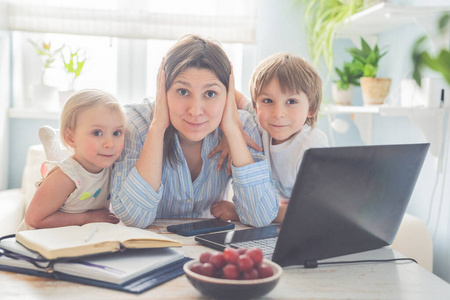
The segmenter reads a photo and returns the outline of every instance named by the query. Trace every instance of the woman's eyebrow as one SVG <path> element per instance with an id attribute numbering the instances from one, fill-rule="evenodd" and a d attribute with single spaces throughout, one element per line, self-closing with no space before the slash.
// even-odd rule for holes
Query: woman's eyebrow
<path id="1" fill-rule="evenodd" d="M 210 88 L 214 86 L 221 87 L 218 83 L 209 83 L 211 84 L 206 84 L 202 87 L 206 88 Z"/>
<path id="2" fill-rule="evenodd" d="M 178 80 L 176 81 L 174 81 L 173 84 L 177 84 L 176 83 L 184 85 L 189 87 L 191 86 L 189 82 Z"/>
<path id="3" fill-rule="evenodd" d="M 189 87 L 191 87 L 191 84 L 189 82 L 180 80 L 177 80 L 176 82 L 175 80 L 173 84 L 179 84 Z M 209 83 L 202 86 L 204 87 L 201 87 L 205 89 L 210 88 L 214 86 L 220 87 L 222 86 L 218 84 L 220 83 Z"/>

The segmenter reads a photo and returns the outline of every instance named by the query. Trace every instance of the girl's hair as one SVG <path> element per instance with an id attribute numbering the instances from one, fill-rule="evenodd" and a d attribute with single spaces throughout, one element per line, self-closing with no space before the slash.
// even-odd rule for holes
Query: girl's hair
<path id="1" fill-rule="evenodd" d="M 67 147 L 68 146 L 65 140 L 65 134 L 67 129 L 76 130 L 78 117 L 85 111 L 90 108 L 97 105 L 103 106 L 111 112 L 118 113 L 125 121 L 125 113 L 118 100 L 108 93 L 97 89 L 85 89 L 77 92 L 71 96 L 64 106 L 61 114 L 60 129 L 61 142 Z"/>
<path id="2" fill-rule="evenodd" d="M 165 62 L 164 66 L 166 77 L 166 91 L 169 90 L 174 80 L 180 73 L 189 68 L 206 69 L 212 71 L 226 88 L 228 92 L 229 79 L 231 72 L 231 64 L 226 54 L 219 43 L 213 40 L 200 37 L 196 35 L 186 35 L 178 40 L 176 44 L 170 48 L 165 58 Z M 173 167 L 181 161 L 178 153 L 175 149 L 175 142 L 174 135 L 176 130 L 171 124 L 165 133 L 164 140 L 164 157 L 170 164 Z"/>
<path id="3" fill-rule="evenodd" d="M 275 78 L 277 79 L 283 93 L 287 91 L 294 91 L 297 93 L 301 92 L 305 93 L 308 99 L 311 116 L 307 118 L 305 123 L 313 127 L 317 121 L 322 95 L 322 82 L 320 77 L 316 70 L 305 60 L 299 56 L 288 53 L 277 53 L 263 60 L 256 68 L 252 76 L 250 83 L 250 89 L 253 105 L 256 108 L 256 99 L 260 94 L 263 88 L 270 83 L 271 80 Z"/>

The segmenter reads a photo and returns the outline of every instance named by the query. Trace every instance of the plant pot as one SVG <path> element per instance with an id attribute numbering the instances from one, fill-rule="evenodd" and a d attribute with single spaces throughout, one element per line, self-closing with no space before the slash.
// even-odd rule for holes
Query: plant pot
<path id="1" fill-rule="evenodd" d="M 391 82 L 391 78 L 363 77 L 361 77 L 360 80 L 361 87 L 364 105 L 379 105 L 384 104 L 384 102 L 389 93 Z"/>
<path id="2" fill-rule="evenodd" d="M 336 83 L 332 83 L 332 97 L 335 104 L 342 105 L 352 105 L 353 96 L 354 90 L 354 86 L 352 85 L 351 84 L 347 90 L 343 90 L 338 88 Z"/>
<path id="3" fill-rule="evenodd" d="M 35 83 L 37 84 L 32 84 L 30 88 L 31 104 L 32 107 L 37 109 L 51 111 L 55 111 L 59 110 L 59 99 L 58 88 L 40 84 L 41 83 Z"/>

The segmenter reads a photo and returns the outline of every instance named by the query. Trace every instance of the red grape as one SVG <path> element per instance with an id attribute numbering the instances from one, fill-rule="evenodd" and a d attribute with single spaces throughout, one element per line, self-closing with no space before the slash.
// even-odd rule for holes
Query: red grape
<path id="1" fill-rule="evenodd" d="M 247 280 L 258 279 L 259 277 L 259 273 L 255 268 L 251 268 L 250 270 L 244 272 L 243 275 L 243 279 Z"/>
<path id="2" fill-rule="evenodd" d="M 209 252 L 203 252 L 200 256 L 199 261 L 202 263 L 206 263 L 210 261 L 210 257 L 213 255 Z"/>
<path id="3" fill-rule="evenodd" d="M 220 252 L 215 252 L 210 258 L 209 262 L 214 265 L 215 268 L 222 268 L 226 263 L 224 256 L 224 254 Z"/>
<path id="4" fill-rule="evenodd" d="M 274 273 L 272 268 L 266 265 L 263 264 L 258 267 L 259 278 L 266 278 L 272 276 Z"/>
<path id="5" fill-rule="evenodd" d="M 238 279 L 239 277 L 239 272 L 237 266 L 233 264 L 228 264 L 224 266 L 223 271 L 223 278 L 228 279 Z"/>
<path id="6" fill-rule="evenodd" d="M 246 253 L 253 261 L 255 265 L 259 264 L 262 262 L 263 258 L 263 254 L 261 249 L 257 248 L 250 248 Z"/>
<path id="7" fill-rule="evenodd" d="M 200 271 L 201 271 L 201 275 L 210 276 L 208 277 L 213 277 L 215 268 L 214 267 L 211 263 L 207 262 L 202 265 Z"/>
<path id="8" fill-rule="evenodd" d="M 196 273 L 201 274 L 201 268 L 203 264 L 200 262 L 195 262 L 195 264 L 194 262 L 190 268 L 190 270 Z"/>
<path id="9" fill-rule="evenodd" d="M 274 272 L 271 267 L 261 262 L 263 261 L 263 255 L 261 249 L 257 248 L 245 249 L 236 249 L 229 247 L 222 252 L 217 252 L 213 254 L 204 251 L 199 257 L 199 261 L 192 264 L 190 270 L 196 273 L 207 276 L 212 277 L 228 279 L 240 279 L 249 280 L 273 276 Z"/>
<path id="10" fill-rule="evenodd" d="M 247 249 L 245 248 L 241 248 L 237 249 L 238 254 L 241 255 L 246 253 L 247 251 Z"/>
<path id="11" fill-rule="evenodd" d="M 239 255 L 237 251 L 233 248 L 227 247 L 223 252 L 224 257 L 226 262 L 231 263 L 237 263 L 237 262 Z"/>
<path id="12" fill-rule="evenodd" d="M 237 263 L 240 271 L 243 272 L 250 270 L 253 266 L 254 264 L 251 258 L 246 254 L 244 254 L 239 256 Z"/>

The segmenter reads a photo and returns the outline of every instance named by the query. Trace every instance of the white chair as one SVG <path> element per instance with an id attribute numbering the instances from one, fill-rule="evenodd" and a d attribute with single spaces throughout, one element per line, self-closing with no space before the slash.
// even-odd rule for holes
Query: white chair
<path id="1" fill-rule="evenodd" d="M 42 164 L 46 158 L 43 146 L 41 145 L 33 145 L 28 149 L 27 156 L 22 178 L 22 187 L 17 189 L 12 189 L 0 191 L 0 236 L 2 236 L 15 233 L 23 218 L 25 210 L 32 198 L 36 190 L 35 183 L 41 178 L 40 169 Z"/>
<path id="2" fill-rule="evenodd" d="M 392 248 L 400 252 L 407 257 L 415 259 L 418 263 L 420 265 L 431 272 L 433 268 L 433 241 L 426 225 L 421 219 L 409 214 L 405 214 L 395 239 L 392 244 Z"/>
<path id="3" fill-rule="evenodd" d="M 63 146 L 60 141 L 59 130 L 53 128 L 49 126 L 42 126 L 39 131 L 39 135 L 42 145 L 33 145 L 28 149 L 26 163 L 23 173 L 22 180 L 22 187 L 18 189 L 5 190 L 0 192 L 0 236 L 15 233 L 23 218 L 26 210 L 36 190 L 35 183 L 41 179 L 41 168 L 42 164 L 46 159 L 51 160 L 61 161 L 73 153 Z"/>

